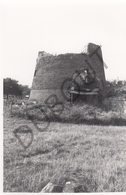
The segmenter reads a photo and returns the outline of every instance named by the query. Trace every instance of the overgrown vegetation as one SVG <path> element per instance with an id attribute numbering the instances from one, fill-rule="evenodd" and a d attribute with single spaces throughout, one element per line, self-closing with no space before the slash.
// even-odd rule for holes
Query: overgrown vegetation
<path id="1" fill-rule="evenodd" d="M 83 102 L 81 103 L 64 103 L 63 105 L 59 105 L 51 107 L 47 107 L 49 106 L 41 103 L 36 103 L 36 104 L 28 102 L 27 101 L 26 105 L 19 105 L 15 106 L 14 104 L 12 107 L 12 115 L 15 116 L 20 117 L 34 121 L 39 120 L 39 121 L 60 122 L 83 124 L 98 125 L 126 125 L 126 124 L 125 101 L 119 101 L 111 99 L 105 99 L 103 102 L 101 107 L 97 107 L 95 106 L 89 105 Z"/>
<path id="2" fill-rule="evenodd" d="M 126 80 L 122 81 L 121 80 L 119 81 L 113 80 L 115 81 L 106 81 L 106 94 L 108 98 L 111 97 L 115 97 L 116 95 L 116 97 L 121 95 L 126 94 Z"/>

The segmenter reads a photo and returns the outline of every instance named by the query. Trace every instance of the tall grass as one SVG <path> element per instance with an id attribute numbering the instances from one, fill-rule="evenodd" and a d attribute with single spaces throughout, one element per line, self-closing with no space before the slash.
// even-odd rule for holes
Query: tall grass
<path id="1" fill-rule="evenodd" d="M 80 124 L 80 123 L 84 124 L 101 125 L 126 125 L 126 115 L 124 112 L 124 106 L 122 102 L 117 102 L 109 100 L 105 100 L 100 107 L 89 105 L 85 103 L 66 103 L 62 105 L 60 105 L 49 107 L 48 106 L 41 103 L 31 104 L 30 103 L 26 105 L 22 106 L 15 107 L 15 105 L 12 106 L 12 115 L 15 116 L 21 117 L 26 119 L 35 120 L 45 121 L 48 120 L 51 122 L 58 121 L 56 122 L 76 123 Z"/>

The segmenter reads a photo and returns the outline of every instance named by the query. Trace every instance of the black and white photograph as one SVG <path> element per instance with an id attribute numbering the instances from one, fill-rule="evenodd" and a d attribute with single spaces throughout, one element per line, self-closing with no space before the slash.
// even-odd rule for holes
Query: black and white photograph
<path id="1" fill-rule="evenodd" d="M 2 83 L 1 104 L 2 111 L 1 115 L 2 121 L 1 149 L 2 173 L 2 192 L 7 193 L 11 192 L 20 193 L 110 193 L 118 192 L 122 193 L 126 192 L 126 63 L 125 59 L 126 45 L 126 0 L 58 0 L 0 0 L 0 29 L 1 79 Z"/>

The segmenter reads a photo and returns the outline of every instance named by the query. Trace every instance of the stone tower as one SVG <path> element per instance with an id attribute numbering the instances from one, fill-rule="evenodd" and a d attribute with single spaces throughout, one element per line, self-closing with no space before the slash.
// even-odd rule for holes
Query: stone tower
<path id="1" fill-rule="evenodd" d="M 97 78 L 99 79 L 104 89 L 105 87 L 105 75 L 104 71 L 102 54 L 101 47 L 90 42 L 87 46 L 87 50 L 86 52 L 78 53 L 74 54 L 74 53 L 61 54 L 56 56 L 54 56 L 43 51 L 38 53 L 38 57 L 36 61 L 36 65 L 33 80 L 30 96 L 30 100 L 35 100 L 43 102 L 51 95 L 55 94 L 60 100 L 61 101 L 66 101 L 62 95 L 61 90 L 61 86 L 65 79 L 70 78 L 71 78 L 75 71 L 84 68 L 92 70 Z"/>

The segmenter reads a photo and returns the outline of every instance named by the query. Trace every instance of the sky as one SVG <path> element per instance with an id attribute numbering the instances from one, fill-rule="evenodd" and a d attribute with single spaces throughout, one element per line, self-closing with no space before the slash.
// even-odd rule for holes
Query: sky
<path id="1" fill-rule="evenodd" d="M 9 77 L 18 80 L 20 84 L 27 85 L 31 88 L 37 57 L 39 51 L 44 51 L 51 54 L 72 53 L 81 53 L 85 45 L 90 42 L 94 43 L 101 46 L 104 61 L 108 67 L 105 71 L 106 79 L 111 80 L 117 79 L 120 80 L 126 80 L 126 64 L 125 60 L 126 40 L 126 1 L 120 0 L 108 0 L 104 1 L 92 0 L 46 0 L 17 0 L 0 0 L 0 57 L 1 55 L 0 61 L 2 73 L 1 72 L 3 78 Z"/>

